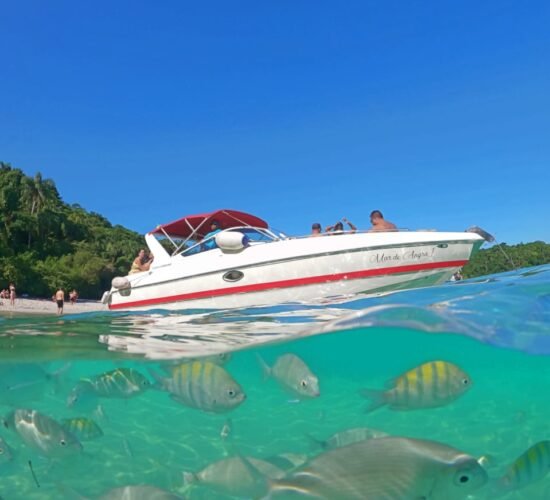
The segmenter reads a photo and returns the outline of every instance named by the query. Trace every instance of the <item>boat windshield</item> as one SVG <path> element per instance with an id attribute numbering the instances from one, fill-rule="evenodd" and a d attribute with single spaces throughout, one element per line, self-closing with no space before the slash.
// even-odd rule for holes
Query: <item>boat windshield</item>
<path id="1" fill-rule="evenodd" d="M 253 245 L 271 242 L 280 239 L 267 229 L 246 226 L 227 229 L 223 232 L 238 232 L 247 237 L 248 243 L 249 245 Z M 215 241 L 216 234 L 211 236 L 200 241 L 194 241 L 190 246 L 188 241 L 188 246 L 180 251 L 179 254 L 183 256 L 187 256 L 192 255 L 217 248 Z"/>

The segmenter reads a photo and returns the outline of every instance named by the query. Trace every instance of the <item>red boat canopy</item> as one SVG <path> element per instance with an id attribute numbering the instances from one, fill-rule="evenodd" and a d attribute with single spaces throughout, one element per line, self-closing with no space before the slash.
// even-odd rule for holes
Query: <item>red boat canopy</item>
<path id="1" fill-rule="evenodd" d="M 251 226 L 268 229 L 268 224 L 263 220 L 253 215 L 233 210 L 223 209 L 208 213 L 188 216 L 169 223 L 157 226 L 151 233 L 158 234 L 164 234 L 178 238 L 187 238 L 194 233 L 202 237 L 206 234 L 211 231 L 211 224 L 214 220 L 218 222 L 223 229 L 240 226 Z"/>

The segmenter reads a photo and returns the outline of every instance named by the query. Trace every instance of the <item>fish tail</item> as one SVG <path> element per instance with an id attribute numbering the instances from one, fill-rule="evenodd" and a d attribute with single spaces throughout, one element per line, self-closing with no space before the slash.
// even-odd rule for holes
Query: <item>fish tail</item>
<path id="1" fill-rule="evenodd" d="M 379 390 L 375 389 L 362 389 L 360 392 L 361 396 L 370 400 L 370 402 L 365 409 L 365 413 L 369 413 L 385 405 L 386 404 L 385 395 L 384 391 Z"/>
<path id="2" fill-rule="evenodd" d="M 155 382 L 150 386 L 154 389 L 158 389 L 161 390 L 164 386 L 164 378 L 162 375 L 150 368 L 147 369 L 149 373 L 154 380 Z"/>
<path id="3" fill-rule="evenodd" d="M 262 370 L 264 380 L 270 377 L 272 373 L 272 369 L 268 366 L 264 359 L 258 354 L 257 353 L 257 358 L 259 363 Z"/>

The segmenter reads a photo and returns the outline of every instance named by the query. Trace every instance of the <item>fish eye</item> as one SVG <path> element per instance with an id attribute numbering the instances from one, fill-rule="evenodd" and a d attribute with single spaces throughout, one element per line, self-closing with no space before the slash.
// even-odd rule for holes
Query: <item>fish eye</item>
<path id="1" fill-rule="evenodd" d="M 66 441 L 63 439 L 61 439 L 60 442 L 61 446 L 65 446 L 66 445 Z"/>
<path id="2" fill-rule="evenodd" d="M 463 385 L 469 385 L 469 379 L 465 378 L 462 381 Z"/>
<path id="3" fill-rule="evenodd" d="M 233 389 L 229 389 L 228 392 L 228 394 L 232 399 L 235 395 L 235 390 Z"/>
<path id="4" fill-rule="evenodd" d="M 460 471 L 456 474 L 455 478 L 455 482 L 458 486 L 462 486 L 467 484 L 470 482 L 471 478 L 471 474 L 467 471 Z"/>
<path id="5" fill-rule="evenodd" d="M 4 449 L 2 448 L 0 448 L 0 454 L 1 456 L 4 452 Z"/>
<path id="6" fill-rule="evenodd" d="M 302 380 L 301 382 L 301 386 L 305 388 L 305 386 L 306 388 L 308 384 L 306 380 Z"/>

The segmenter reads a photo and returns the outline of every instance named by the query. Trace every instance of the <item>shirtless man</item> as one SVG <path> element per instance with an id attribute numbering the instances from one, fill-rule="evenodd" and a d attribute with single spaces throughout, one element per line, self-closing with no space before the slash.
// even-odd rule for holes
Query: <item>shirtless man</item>
<path id="1" fill-rule="evenodd" d="M 55 296 L 55 298 L 57 306 L 57 315 L 62 315 L 63 313 L 64 299 L 64 291 L 61 287 L 56 291 Z"/>
<path id="2" fill-rule="evenodd" d="M 141 249 L 138 254 L 138 255 L 134 260 L 130 269 L 129 274 L 140 273 L 138 272 L 148 271 L 154 259 L 152 255 L 147 259 L 146 257 L 145 250 Z"/>
<path id="3" fill-rule="evenodd" d="M 383 218 L 383 214 L 378 210 L 373 210 L 370 215 L 370 220 L 372 224 L 370 231 L 396 231 L 397 227 L 391 222 L 387 221 Z"/>

